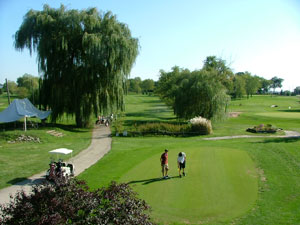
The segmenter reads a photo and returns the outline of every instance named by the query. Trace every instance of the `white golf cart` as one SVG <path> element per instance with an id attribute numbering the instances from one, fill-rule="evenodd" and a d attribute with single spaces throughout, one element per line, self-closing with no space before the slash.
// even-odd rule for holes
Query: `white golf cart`
<path id="1" fill-rule="evenodd" d="M 64 160 L 60 157 L 59 159 L 59 156 L 70 154 L 72 155 L 73 150 L 68 149 L 64 148 L 60 148 L 48 152 L 51 154 L 56 154 L 56 159 L 55 161 L 52 157 L 49 166 L 51 167 L 47 170 L 46 175 L 46 179 L 50 181 L 53 180 L 57 177 L 67 177 L 74 176 L 75 168 L 73 164 L 71 163 L 67 163 L 62 161 Z"/>

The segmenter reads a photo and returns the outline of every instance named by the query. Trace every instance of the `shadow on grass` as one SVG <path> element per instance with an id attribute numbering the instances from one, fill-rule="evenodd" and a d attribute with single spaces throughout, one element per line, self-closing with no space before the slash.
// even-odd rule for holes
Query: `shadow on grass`
<path id="1" fill-rule="evenodd" d="M 40 177 L 35 179 L 29 179 L 25 177 L 15 178 L 7 182 L 8 184 L 21 186 L 25 185 L 29 185 L 40 184 L 46 181 L 45 176 Z"/>
<path id="2" fill-rule="evenodd" d="M 154 182 L 158 182 L 165 181 L 170 179 L 179 178 L 181 177 L 177 176 L 172 176 L 174 177 L 170 177 L 167 179 L 165 179 L 161 177 L 157 178 L 146 179 L 142 180 L 137 180 L 128 182 L 128 184 L 142 183 L 142 185 L 146 185 Z"/>
<path id="3" fill-rule="evenodd" d="M 50 123 L 45 126 L 47 127 L 59 128 L 65 131 L 76 133 L 81 133 L 86 132 L 89 130 L 82 128 L 83 129 L 79 128 L 78 128 L 74 125 L 57 124 L 54 123 Z"/>
<path id="4" fill-rule="evenodd" d="M 284 138 L 277 138 L 267 139 L 260 142 L 257 143 L 289 143 L 296 142 L 300 141 L 300 137 L 288 137 Z"/>
<path id="5" fill-rule="evenodd" d="M 74 125 L 70 125 L 54 123 L 47 123 L 44 125 L 43 125 L 40 123 L 38 123 L 38 127 L 36 129 L 36 127 L 34 128 L 29 125 L 27 125 L 27 129 L 30 130 L 40 130 L 48 128 L 53 129 L 58 128 L 69 132 L 78 133 L 87 132 L 88 130 L 89 129 L 79 128 L 78 128 Z M 16 121 L 16 122 L 5 123 L 1 123 L 0 126 L 0 132 L 11 131 L 16 130 L 23 131 L 23 127 L 24 123 L 20 121 Z"/>
<path id="6" fill-rule="evenodd" d="M 12 185 L 17 183 L 22 182 L 28 178 L 25 177 L 21 177 L 19 178 L 15 178 L 7 182 L 8 184 L 12 184 Z"/>
<path id="7" fill-rule="evenodd" d="M 276 110 L 279 112 L 286 112 L 295 113 L 299 113 L 300 111 L 300 109 L 291 109 L 287 110 Z"/>

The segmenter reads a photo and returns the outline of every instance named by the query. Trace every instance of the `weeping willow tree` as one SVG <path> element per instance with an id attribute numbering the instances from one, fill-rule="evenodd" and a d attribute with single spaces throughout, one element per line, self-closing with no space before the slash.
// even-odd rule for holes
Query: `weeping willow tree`
<path id="1" fill-rule="evenodd" d="M 42 79 L 41 96 L 42 106 L 52 108 L 52 120 L 54 121 L 66 113 L 69 115 L 75 115 L 77 126 L 82 127 L 87 125 L 92 114 L 104 113 L 115 109 L 122 110 L 124 106 L 123 95 L 128 76 L 138 54 L 138 40 L 132 37 L 129 28 L 124 24 L 118 21 L 111 12 L 101 13 L 94 8 L 80 11 L 76 10 L 66 10 L 63 5 L 58 9 L 51 8 L 47 5 L 44 5 L 43 11 L 30 10 L 25 16 L 22 24 L 15 35 L 15 49 L 22 50 L 26 47 L 31 53 L 36 50 L 40 74 Z"/>
<path id="2" fill-rule="evenodd" d="M 213 72 L 209 72 L 204 70 L 198 71 L 193 71 L 188 79 L 183 79 L 175 94 L 174 92 L 175 97 L 174 106 L 173 105 L 174 112 L 178 117 L 188 119 L 199 116 L 212 120 L 219 120 L 223 119 L 226 114 L 226 110 L 228 103 L 229 105 L 230 97 L 226 93 L 226 89 L 214 76 Z"/>
<path id="3" fill-rule="evenodd" d="M 162 71 L 158 82 L 156 90 L 162 100 L 172 107 L 175 115 L 179 118 L 188 119 L 199 116 L 212 120 L 222 120 L 226 115 L 227 105 L 229 104 L 230 98 L 226 93 L 226 89 L 217 76 L 218 75 L 216 70 L 208 71 L 204 69 L 200 70 L 191 71 L 184 69 L 179 69 L 179 67 L 173 67 L 171 72 L 166 72 Z"/>

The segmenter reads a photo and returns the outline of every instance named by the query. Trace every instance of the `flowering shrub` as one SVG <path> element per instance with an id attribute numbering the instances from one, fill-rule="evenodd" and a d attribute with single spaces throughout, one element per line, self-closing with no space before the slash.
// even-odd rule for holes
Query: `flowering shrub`
<path id="1" fill-rule="evenodd" d="M 194 132 L 199 132 L 200 134 L 204 134 L 204 135 L 213 133 L 212 132 L 212 128 L 211 121 L 207 119 L 200 116 L 198 117 L 196 117 L 190 120 L 191 126 L 191 130 Z"/>
<path id="2" fill-rule="evenodd" d="M 55 180 L 55 184 L 46 183 L 41 185 L 34 186 L 31 194 L 27 194 L 23 191 L 16 194 L 14 198 L 11 197 L 10 203 L 6 205 L 0 205 L 0 224 L 41 224 L 49 225 L 60 224 L 133 224 L 153 224 L 150 220 L 149 216 L 144 212 L 150 208 L 144 201 L 137 198 L 136 193 L 132 191 L 128 184 L 117 184 L 113 181 L 109 187 L 99 189 L 95 191 L 89 191 L 89 187 L 82 181 L 74 179 Z"/>

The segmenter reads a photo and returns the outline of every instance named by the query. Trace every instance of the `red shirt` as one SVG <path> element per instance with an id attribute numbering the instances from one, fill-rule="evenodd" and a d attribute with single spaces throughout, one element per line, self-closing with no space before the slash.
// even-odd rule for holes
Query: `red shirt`
<path id="1" fill-rule="evenodd" d="M 163 153 L 161 156 L 161 164 L 168 164 L 168 153 Z"/>

